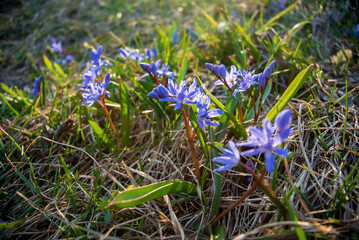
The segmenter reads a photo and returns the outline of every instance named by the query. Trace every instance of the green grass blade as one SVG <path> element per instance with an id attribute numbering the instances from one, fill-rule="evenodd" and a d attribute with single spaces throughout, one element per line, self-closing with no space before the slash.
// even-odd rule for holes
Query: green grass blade
<path id="1" fill-rule="evenodd" d="M 289 86 L 275 105 L 266 116 L 270 121 L 273 121 L 274 119 L 280 111 L 282 111 L 287 104 L 295 95 L 308 77 L 311 72 L 313 65 L 312 63 L 310 66 L 300 72 Z"/>
<path id="2" fill-rule="evenodd" d="M 225 238 L 225 232 L 223 227 L 221 226 L 216 226 L 213 231 L 213 233 L 211 237 L 211 239 L 216 240 L 224 240 Z"/>
<path id="3" fill-rule="evenodd" d="M 258 34 L 262 33 L 265 29 L 269 27 L 281 17 L 284 15 L 296 6 L 299 2 L 297 0 L 296 2 L 286 8 L 272 18 L 266 23 L 258 30 L 257 29 L 256 34 Z"/>
<path id="4" fill-rule="evenodd" d="M 119 209 L 133 207 L 168 194 L 179 193 L 186 193 L 190 195 L 197 195 L 197 186 L 191 183 L 183 181 L 177 180 L 171 180 L 169 181 L 165 181 L 144 186 L 133 189 L 120 192 L 118 194 L 113 201 L 109 203 L 108 207 L 113 207 Z"/>
<path id="5" fill-rule="evenodd" d="M 187 55 L 185 55 L 182 60 L 181 68 L 180 70 L 180 74 L 178 78 L 178 84 L 183 80 L 185 76 L 187 71 L 188 59 Z"/>

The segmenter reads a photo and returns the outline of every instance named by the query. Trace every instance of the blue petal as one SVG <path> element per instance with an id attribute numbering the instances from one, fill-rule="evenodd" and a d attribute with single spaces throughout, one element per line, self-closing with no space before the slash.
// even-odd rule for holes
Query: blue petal
<path id="1" fill-rule="evenodd" d="M 198 123 L 201 129 L 204 130 L 205 130 L 205 128 L 204 121 L 200 119 L 198 119 Z"/>
<path id="2" fill-rule="evenodd" d="M 176 101 L 178 100 L 174 97 L 166 97 L 168 98 L 163 98 L 158 101 Z"/>
<path id="3" fill-rule="evenodd" d="M 274 125 L 277 131 L 277 132 L 281 132 L 285 130 L 290 127 L 292 120 L 292 115 L 290 109 L 286 109 L 282 111 L 277 115 L 277 116 L 275 120 L 275 124 Z"/>
<path id="4" fill-rule="evenodd" d="M 204 119 L 205 123 L 210 126 L 217 126 L 220 124 L 216 123 L 215 123 L 207 119 Z"/>
<path id="5" fill-rule="evenodd" d="M 266 152 L 265 155 L 265 163 L 267 171 L 270 173 L 274 171 L 275 164 L 275 160 L 274 156 L 272 152 Z"/>
<path id="6" fill-rule="evenodd" d="M 181 108 L 182 104 L 182 102 L 177 102 L 175 106 L 174 110 L 178 110 L 177 109 Z"/>
<path id="7" fill-rule="evenodd" d="M 214 65 L 210 63 L 205 63 L 206 68 L 210 71 L 213 72 L 214 68 Z"/>
<path id="8" fill-rule="evenodd" d="M 260 154 L 264 152 L 264 149 L 262 147 L 258 147 L 260 148 L 257 148 L 249 150 L 242 152 L 242 154 L 240 155 L 245 156 L 254 156 Z"/>
<path id="9" fill-rule="evenodd" d="M 289 151 L 287 149 L 279 148 L 274 148 L 273 151 L 278 155 L 285 157 L 289 157 Z"/>
<path id="10" fill-rule="evenodd" d="M 213 170 L 216 172 L 227 170 L 236 166 L 228 165 L 223 165 L 225 166 L 221 166 Z"/>
<path id="11" fill-rule="evenodd" d="M 212 118 L 223 114 L 225 112 L 221 110 L 209 110 L 207 114 L 208 118 Z"/>
<path id="12" fill-rule="evenodd" d="M 240 154 L 235 144 L 231 139 L 228 144 L 229 150 L 232 151 L 233 154 L 235 158 L 239 160 L 240 158 Z"/>

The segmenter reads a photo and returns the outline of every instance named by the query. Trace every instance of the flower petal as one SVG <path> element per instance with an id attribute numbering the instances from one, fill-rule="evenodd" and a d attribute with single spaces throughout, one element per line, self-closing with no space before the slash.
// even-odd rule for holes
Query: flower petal
<path id="1" fill-rule="evenodd" d="M 265 155 L 265 163 L 267 171 L 270 173 L 274 171 L 275 164 L 275 160 L 274 156 L 272 152 L 266 152 Z"/>

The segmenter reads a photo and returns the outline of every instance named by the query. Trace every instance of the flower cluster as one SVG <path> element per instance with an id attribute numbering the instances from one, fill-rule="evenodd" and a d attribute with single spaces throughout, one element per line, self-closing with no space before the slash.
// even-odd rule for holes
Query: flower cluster
<path id="1" fill-rule="evenodd" d="M 155 62 L 150 63 L 152 64 L 144 63 L 140 63 L 141 68 L 146 72 L 145 74 L 140 77 L 141 79 L 147 76 L 149 76 L 152 78 L 166 76 L 172 79 L 176 74 L 172 72 L 169 71 L 169 66 L 168 64 L 164 64 L 162 65 L 162 69 L 160 69 L 161 62 L 162 61 L 158 60 Z"/>
<path id="2" fill-rule="evenodd" d="M 205 85 L 203 85 L 197 88 L 197 80 L 196 78 L 188 89 L 186 86 L 187 82 L 188 81 L 184 80 L 180 82 L 179 86 L 177 86 L 177 83 L 170 78 L 168 81 L 168 88 L 167 88 L 161 84 L 152 90 L 148 95 L 149 97 L 153 98 L 160 99 L 160 101 L 169 101 L 175 103 L 174 111 L 181 108 L 183 104 L 191 105 L 196 104 L 197 108 L 198 116 L 197 120 L 200 127 L 204 130 L 205 126 L 204 123 L 211 126 L 217 126 L 218 124 L 213 122 L 208 119 L 216 117 L 224 113 L 222 110 L 209 110 L 210 106 L 210 98 L 207 93 L 205 100 L 201 101 L 204 95 L 203 92 Z"/>
<path id="3" fill-rule="evenodd" d="M 219 79 L 213 84 L 218 85 L 225 85 L 229 91 L 233 92 L 233 96 L 236 96 L 237 93 L 247 91 L 251 85 L 260 85 L 261 89 L 265 89 L 266 84 L 273 70 L 275 65 L 275 60 L 269 64 L 269 65 L 264 71 L 263 73 L 259 74 L 254 74 L 254 71 L 248 70 L 243 70 L 239 68 L 237 70 L 236 66 L 232 65 L 230 72 L 227 71 L 225 65 L 221 64 L 222 65 L 216 65 L 209 63 L 205 64 L 206 68 L 210 71 Z M 254 81 L 258 78 L 258 82 Z"/>
<path id="4" fill-rule="evenodd" d="M 81 105 L 85 105 L 90 106 L 101 96 L 106 95 L 110 97 L 110 93 L 106 89 L 110 81 L 110 73 L 106 74 L 102 82 L 100 83 L 96 81 L 96 76 L 99 75 L 101 67 L 107 67 L 112 64 L 106 60 L 101 60 L 102 47 L 101 46 L 96 50 L 91 50 L 91 62 L 87 63 L 87 68 L 82 76 L 83 83 L 80 89 L 86 92 L 82 94 L 84 101 Z"/>
<path id="5" fill-rule="evenodd" d="M 158 56 L 157 50 L 154 46 L 152 50 L 148 48 L 146 50 L 146 54 L 145 56 L 132 48 L 129 50 L 128 51 L 123 48 L 119 48 L 120 56 L 126 59 L 131 59 L 136 62 L 140 62 L 146 59 L 148 59 L 157 58 Z"/>
<path id="6" fill-rule="evenodd" d="M 214 170 L 217 171 L 222 171 L 233 167 L 239 164 L 240 156 L 241 155 L 245 157 L 258 155 L 264 153 L 265 155 L 265 165 L 268 172 L 273 172 L 275 165 L 275 160 L 274 153 L 280 156 L 287 157 L 289 156 L 289 151 L 285 149 L 277 147 L 280 145 L 289 137 L 292 131 L 290 127 L 292 120 L 292 116 L 290 110 L 286 109 L 277 115 L 275 122 L 273 127 L 268 118 L 263 121 L 263 127 L 249 127 L 249 131 L 251 135 L 246 142 L 234 144 L 238 147 L 246 146 L 244 147 L 254 147 L 252 149 L 245 151 L 240 154 L 239 153 L 237 148 L 235 148 L 233 142 L 229 141 L 229 150 L 224 150 L 224 154 L 221 156 L 211 160 L 225 165 L 221 167 Z"/>

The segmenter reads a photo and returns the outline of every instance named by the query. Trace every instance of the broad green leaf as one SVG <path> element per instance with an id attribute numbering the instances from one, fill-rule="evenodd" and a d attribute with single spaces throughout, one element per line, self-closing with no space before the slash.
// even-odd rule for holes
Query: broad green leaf
<path id="1" fill-rule="evenodd" d="M 282 111 L 287 104 L 295 95 L 308 77 L 311 72 L 313 65 L 312 63 L 310 66 L 300 72 L 289 86 L 275 105 L 266 116 L 266 118 L 268 118 L 271 122 L 276 117 L 278 113 Z"/>
<path id="2" fill-rule="evenodd" d="M 94 120 L 90 114 L 87 108 L 88 107 L 84 107 L 84 111 L 89 124 L 93 130 L 95 135 L 103 141 L 107 146 L 111 146 L 113 144 L 111 144 L 109 136 L 102 130 Z"/>
<path id="3" fill-rule="evenodd" d="M 121 79 L 120 82 L 120 94 L 121 114 L 121 119 L 122 123 L 121 128 L 121 143 L 123 147 L 128 146 L 129 142 L 130 132 L 131 126 L 130 117 L 129 100 L 129 96 L 123 83 Z"/>
<path id="4" fill-rule="evenodd" d="M 26 221 L 26 217 L 24 217 L 20 219 L 19 220 L 10 222 L 6 222 L 0 223 L 0 230 L 15 228 L 20 226 Z"/>
<path id="5" fill-rule="evenodd" d="M 54 70 L 52 62 L 48 59 L 46 55 L 43 55 L 44 62 L 48 69 L 52 74 L 55 74 L 55 70 Z"/>
<path id="6" fill-rule="evenodd" d="M 197 186 L 191 183 L 179 180 L 171 180 L 169 181 L 165 181 L 144 186 L 125 191 L 119 192 L 115 198 L 108 206 L 109 208 L 112 207 L 119 209 L 133 207 L 144 203 L 163 196 L 168 194 L 179 193 L 184 193 L 195 196 L 197 195 Z"/>

